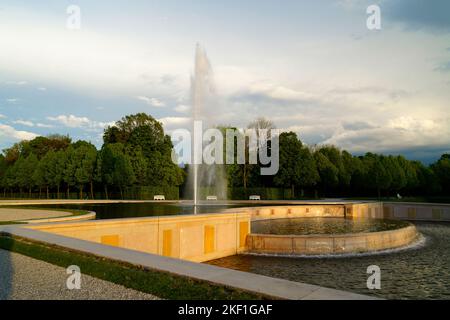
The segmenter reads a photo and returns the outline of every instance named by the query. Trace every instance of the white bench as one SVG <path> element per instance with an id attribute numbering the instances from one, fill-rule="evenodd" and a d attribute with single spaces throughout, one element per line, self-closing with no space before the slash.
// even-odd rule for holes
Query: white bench
<path id="1" fill-rule="evenodd" d="M 165 196 L 163 195 L 155 195 L 154 198 L 154 200 L 159 201 L 163 201 L 165 200 Z"/>
<path id="2" fill-rule="evenodd" d="M 218 200 L 217 196 L 214 196 L 210 195 L 212 196 L 208 196 L 207 195 L 206 200 L 211 201 L 217 201 Z"/>
<path id="3" fill-rule="evenodd" d="M 260 195 L 250 195 L 249 198 L 249 200 L 261 200 L 261 199 Z"/>

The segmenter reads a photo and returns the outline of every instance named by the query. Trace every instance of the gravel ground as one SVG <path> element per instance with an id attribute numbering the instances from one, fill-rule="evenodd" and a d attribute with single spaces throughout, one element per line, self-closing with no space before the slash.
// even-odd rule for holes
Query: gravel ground
<path id="1" fill-rule="evenodd" d="M 152 295 L 144 293 L 86 275 L 81 276 L 81 290 L 69 290 L 66 286 L 66 281 L 69 276 L 64 268 L 18 254 L 0 249 L 0 300 L 10 299 L 13 300 L 130 300 L 154 300 L 159 298 Z"/>
<path id="2" fill-rule="evenodd" d="M 65 216 L 69 216 L 72 214 L 69 212 L 56 211 L 46 210 L 37 210 L 9 208 L 0 208 L 0 221 L 12 221 L 29 220 L 33 219 L 52 218 L 60 217 Z"/>

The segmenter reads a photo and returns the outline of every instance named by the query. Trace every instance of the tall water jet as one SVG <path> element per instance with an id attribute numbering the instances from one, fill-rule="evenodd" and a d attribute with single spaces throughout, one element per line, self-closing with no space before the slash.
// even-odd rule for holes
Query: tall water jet
<path id="1" fill-rule="evenodd" d="M 217 125 L 219 102 L 216 95 L 212 68 L 205 51 L 198 43 L 196 47 L 194 72 L 191 78 L 191 97 L 193 126 L 192 127 L 192 133 L 193 141 L 202 141 L 202 132 L 197 132 L 194 129 L 194 124 L 197 120 L 202 122 L 203 130 Z M 227 185 L 224 165 L 212 164 L 214 165 L 198 164 L 194 163 L 189 168 L 187 185 L 192 193 L 194 205 L 198 205 L 200 199 L 207 195 L 215 195 L 218 199 L 227 200 Z M 196 159 L 195 153 L 203 152 L 195 147 L 192 150 L 192 159 Z M 197 158 L 201 157 L 201 154 L 197 154 Z"/>

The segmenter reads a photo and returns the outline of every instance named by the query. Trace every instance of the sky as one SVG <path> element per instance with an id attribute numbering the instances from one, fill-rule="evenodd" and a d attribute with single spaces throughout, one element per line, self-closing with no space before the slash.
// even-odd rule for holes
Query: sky
<path id="1" fill-rule="evenodd" d="M 283 130 L 296 132 L 305 144 L 334 144 L 355 154 L 374 152 L 398 154 L 429 163 L 450 149 L 450 0 L 324 0 L 312 1 L 240 0 L 201 0 L 127 1 L 1 0 L 0 5 L 0 149 L 5 148 L 20 140 L 53 133 L 68 134 L 75 139 L 85 139 L 101 147 L 103 129 L 128 114 L 146 112 L 162 122 L 167 133 L 179 128 L 190 128 L 190 80 L 194 67 L 194 53 L 197 42 L 205 48 L 212 65 L 218 103 L 215 113 L 221 124 L 244 128 L 257 117 L 267 117 Z M 368 5 L 377 4 L 381 10 L 381 30 L 369 30 L 366 25 Z M 81 12 L 80 29 L 67 29 L 67 7 L 77 5 Z"/>

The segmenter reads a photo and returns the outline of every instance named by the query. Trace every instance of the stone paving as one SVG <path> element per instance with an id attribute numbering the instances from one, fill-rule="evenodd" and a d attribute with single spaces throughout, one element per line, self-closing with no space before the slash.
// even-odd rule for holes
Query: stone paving
<path id="1" fill-rule="evenodd" d="M 52 218 L 68 216 L 72 214 L 68 212 L 57 211 L 45 210 L 34 210 L 14 208 L 0 208 L 0 222 L 18 221 L 35 219 Z"/>

